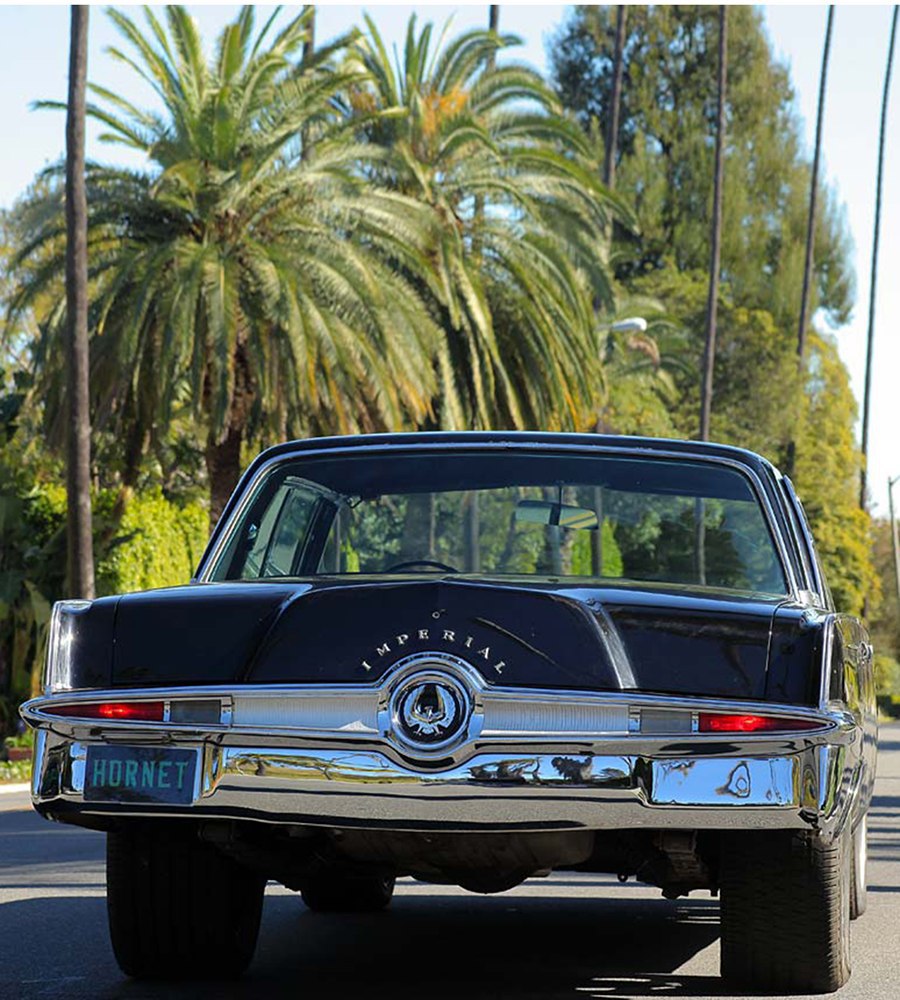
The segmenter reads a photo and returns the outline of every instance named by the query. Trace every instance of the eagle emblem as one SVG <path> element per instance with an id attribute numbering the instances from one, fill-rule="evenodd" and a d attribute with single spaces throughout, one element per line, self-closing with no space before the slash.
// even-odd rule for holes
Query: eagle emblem
<path id="1" fill-rule="evenodd" d="M 401 705 L 401 717 L 404 725 L 413 736 L 420 737 L 434 737 L 443 735 L 452 729 L 459 713 L 456 699 L 451 691 L 441 683 L 430 681 L 417 685 L 408 692 Z"/>

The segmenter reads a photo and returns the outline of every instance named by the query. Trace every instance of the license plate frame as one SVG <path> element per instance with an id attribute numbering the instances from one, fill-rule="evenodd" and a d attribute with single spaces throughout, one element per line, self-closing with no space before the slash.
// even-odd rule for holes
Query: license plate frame
<path id="1" fill-rule="evenodd" d="M 107 745 L 89 746 L 86 751 L 83 794 L 86 802 L 99 802 L 178 805 L 190 805 L 194 802 L 199 753 L 197 749 L 154 746 Z"/>

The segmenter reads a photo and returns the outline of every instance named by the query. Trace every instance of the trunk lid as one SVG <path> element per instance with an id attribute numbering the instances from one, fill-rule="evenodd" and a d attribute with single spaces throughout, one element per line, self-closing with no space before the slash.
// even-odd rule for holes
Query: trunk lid
<path id="1" fill-rule="evenodd" d="M 420 651 L 438 651 L 468 661 L 491 683 L 507 686 L 595 690 L 636 690 L 651 693 L 751 699 L 765 699 L 772 622 L 784 599 L 766 595 L 729 594 L 695 586 L 609 584 L 589 586 L 573 581 L 404 576 L 382 577 L 318 578 L 313 582 L 206 583 L 122 597 L 116 611 L 113 684 L 123 686 L 249 683 L 373 683 L 402 658 Z"/>

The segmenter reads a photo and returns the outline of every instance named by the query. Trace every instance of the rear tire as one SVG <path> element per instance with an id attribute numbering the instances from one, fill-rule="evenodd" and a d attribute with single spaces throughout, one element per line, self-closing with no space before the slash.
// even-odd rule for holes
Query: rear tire
<path id="1" fill-rule="evenodd" d="M 815 834 L 791 834 L 779 831 L 735 834 L 723 837 L 720 876 L 722 933 L 721 938 L 721 964 L 723 977 L 739 988 L 782 994 L 834 992 L 847 982 L 850 972 L 849 937 L 851 854 L 848 835 L 827 846 Z"/>
<path id="2" fill-rule="evenodd" d="M 373 876 L 354 877 L 330 872 L 306 879 L 301 887 L 301 895 L 306 907 L 315 912 L 358 913 L 382 911 L 391 903 L 396 879 Z"/>
<path id="3" fill-rule="evenodd" d="M 867 815 L 864 815 L 853 834 L 852 841 L 853 849 L 850 895 L 850 920 L 856 920 L 866 911 L 867 905 Z"/>
<path id="4" fill-rule="evenodd" d="M 107 834 L 107 907 L 113 952 L 122 971 L 135 978 L 171 979 L 188 978 L 218 979 L 239 977 L 254 955 L 260 922 L 265 879 L 217 851 L 214 847 L 161 825 L 159 829 L 123 830 Z"/>

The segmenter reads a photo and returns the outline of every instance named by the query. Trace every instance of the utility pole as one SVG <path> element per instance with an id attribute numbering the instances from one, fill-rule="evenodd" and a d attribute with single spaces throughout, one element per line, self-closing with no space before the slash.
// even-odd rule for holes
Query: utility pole
<path id="1" fill-rule="evenodd" d="M 867 467 L 868 455 L 871 387 L 876 303 L 876 290 L 879 248 L 885 139 L 889 98 L 898 16 L 898 6 L 894 5 L 893 9 L 883 90 L 880 123 L 872 254 L 871 263 L 867 339 L 861 443 L 862 461 L 860 473 L 860 508 L 866 510 Z"/>
<path id="2" fill-rule="evenodd" d="M 898 602 L 900 602 L 900 541 L 898 541 L 898 531 L 897 522 L 895 516 L 892 490 L 895 483 L 900 480 L 900 476 L 892 478 L 888 478 L 888 492 L 890 524 L 894 567 L 895 583 L 897 592 Z"/>

